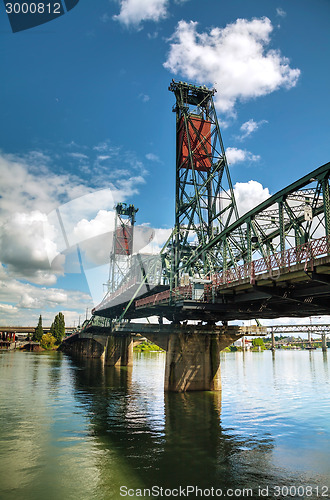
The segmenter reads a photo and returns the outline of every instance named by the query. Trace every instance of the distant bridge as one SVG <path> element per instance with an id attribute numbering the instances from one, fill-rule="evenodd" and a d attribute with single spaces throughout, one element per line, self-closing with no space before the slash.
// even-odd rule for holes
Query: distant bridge
<path id="1" fill-rule="evenodd" d="M 0 332 L 12 333 L 21 334 L 26 334 L 35 333 L 36 327 L 26 326 L 0 326 Z M 65 332 L 68 333 L 72 332 L 75 329 L 72 327 L 65 327 Z M 47 327 L 43 327 L 43 332 L 48 333 L 49 332 L 51 327 Z"/>
<path id="2" fill-rule="evenodd" d="M 275 325 L 267 326 L 267 332 L 276 334 L 280 333 L 289 334 L 293 333 L 296 334 L 305 334 L 307 333 L 311 335 L 330 335 L 330 324 L 297 324 L 295 325 L 292 324 L 288 325 Z"/>
<path id="3" fill-rule="evenodd" d="M 322 342 L 322 349 L 325 353 L 328 347 L 327 341 L 327 337 L 330 333 L 330 324 L 298 324 L 296 325 L 277 325 L 267 326 L 267 332 L 271 334 L 272 342 L 272 349 L 275 349 L 276 345 L 285 343 L 284 339 L 280 341 L 275 341 L 275 334 L 298 334 L 296 333 L 308 334 L 308 339 L 303 340 L 302 338 L 300 342 L 304 344 L 308 343 L 311 344 L 312 342 L 313 335 L 320 335 Z"/>

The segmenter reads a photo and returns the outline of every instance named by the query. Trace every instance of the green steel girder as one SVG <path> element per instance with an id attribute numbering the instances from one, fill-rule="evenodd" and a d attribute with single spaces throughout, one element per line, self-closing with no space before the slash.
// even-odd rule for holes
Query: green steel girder
<path id="1" fill-rule="evenodd" d="M 327 163 L 278 192 L 231 224 L 207 243 L 205 251 L 215 247 L 220 249 L 225 246 L 232 235 L 239 234 L 239 229 L 250 235 L 253 226 L 255 230 L 254 236 L 258 238 L 257 245 L 251 243 L 247 238 L 242 250 L 235 257 L 237 261 L 248 261 L 253 258 L 252 254 L 259 251 L 261 257 L 266 253 L 261 247 L 265 247 L 272 253 L 283 251 L 289 246 L 288 239 L 293 236 L 302 240 L 311 239 L 324 225 L 326 235 L 330 235 L 330 194 L 329 185 L 330 163 Z M 312 207 L 313 221 L 305 221 L 303 203 L 307 201 Z M 190 260 L 199 258 L 198 251 Z M 235 265 L 231 260 L 226 266 Z M 316 183 L 315 187 L 305 187 Z M 273 224 L 275 224 L 275 229 L 271 230 Z M 188 261 L 187 266 L 193 263 Z M 278 206 L 276 210 L 273 205 Z"/>
<path id="2" fill-rule="evenodd" d="M 324 203 L 325 227 L 326 235 L 329 236 L 330 232 L 330 202 L 329 181 L 329 173 L 328 176 L 323 178 L 322 181 L 322 191 Z"/>
<path id="3" fill-rule="evenodd" d="M 278 229 L 271 231 L 273 232 L 267 234 L 266 239 L 273 240 L 280 234 L 279 228 L 276 228 Z M 313 211 L 313 213 L 314 217 L 320 215 L 324 214 L 324 209 L 323 204 Z M 285 227 L 285 233 L 289 230 L 292 225 L 292 221 L 288 218 L 285 222 L 284 229 Z M 304 220 L 304 216 L 300 216 L 295 218 L 296 222 L 296 224 L 303 224 Z M 269 225 L 265 225 L 264 224 L 263 229 L 269 229 L 270 227 Z M 312 235 L 312 232 L 306 230 L 305 233 L 311 235 Z"/>

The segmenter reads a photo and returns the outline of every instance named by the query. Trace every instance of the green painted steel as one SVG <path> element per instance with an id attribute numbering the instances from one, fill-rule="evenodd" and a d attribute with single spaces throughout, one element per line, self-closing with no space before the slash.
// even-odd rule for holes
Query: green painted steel
<path id="1" fill-rule="evenodd" d="M 221 134 L 213 99 L 215 91 L 204 86 L 197 86 L 172 80 L 169 89 L 174 93 L 176 100 L 175 106 L 177 135 L 176 142 L 176 179 L 175 224 L 171 239 L 163 249 L 164 269 L 164 274 L 171 287 L 178 286 L 183 275 L 206 277 L 227 265 L 222 258 L 226 252 L 225 248 L 213 247 L 209 245 L 217 235 L 224 231 L 231 223 L 239 218 L 238 212 Z M 235 237 L 236 245 L 226 245 L 231 260 L 235 260 L 235 256 L 245 248 L 245 242 L 242 233 Z M 193 258 L 197 252 L 199 258 Z M 167 273 L 170 267 L 171 273 Z"/>
<path id="2" fill-rule="evenodd" d="M 256 240 L 252 243 L 250 252 L 248 237 L 246 244 L 242 246 L 242 252 L 234 257 L 239 261 L 249 262 L 255 258 L 255 254 L 262 256 L 279 252 L 297 245 L 297 238 L 301 244 L 318 237 L 329 235 L 330 211 L 329 181 L 330 169 L 330 163 L 327 163 L 278 192 L 231 224 L 205 245 L 203 252 L 215 247 L 222 247 L 229 244 L 237 249 L 239 246 L 235 240 L 236 235 L 240 233 L 249 234 L 250 227 Z M 311 219 L 306 217 L 306 206 L 311 207 Z M 196 252 L 192 259 L 198 259 L 200 255 Z M 227 263 L 228 267 L 236 265 L 233 261 Z M 188 262 L 189 266 L 193 262 Z"/>
<path id="3" fill-rule="evenodd" d="M 330 204 L 329 183 L 329 177 L 322 179 L 322 190 L 324 203 L 324 207 L 325 225 L 326 235 L 329 236 L 330 232 Z"/>

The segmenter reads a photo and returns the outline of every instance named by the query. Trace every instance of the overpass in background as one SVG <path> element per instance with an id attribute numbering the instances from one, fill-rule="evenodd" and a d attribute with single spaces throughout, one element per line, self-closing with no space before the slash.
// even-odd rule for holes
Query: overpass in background
<path id="1" fill-rule="evenodd" d="M 22 334 L 31 334 L 35 333 L 36 327 L 26 326 L 0 326 L 0 332 L 5 333 L 14 333 L 19 335 Z M 66 334 L 73 332 L 74 328 L 72 327 L 65 327 L 65 330 Z M 43 331 L 47 334 L 50 330 L 50 326 L 48 327 L 43 327 Z"/>

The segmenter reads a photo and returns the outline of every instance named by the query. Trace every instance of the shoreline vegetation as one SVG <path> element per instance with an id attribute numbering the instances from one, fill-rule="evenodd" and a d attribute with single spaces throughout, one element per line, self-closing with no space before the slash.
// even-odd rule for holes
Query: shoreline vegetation
<path id="1" fill-rule="evenodd" d="M 311 345 L 307 341 L 303 344 L 292 344 L 277 346 L 275 350 L 305 350 L 322 348 L 322 342 L 312 342 Z M 134 345 L 133 350 L 134 353 L 157 352 L 167 352 L 155 344 L 149 341 L 143 341 L 138 344 Z M 232 345 L 225 348 L 220 352 L 241 352 L 245 351 L 254 352 L 261 352 L 271 350 L 271 346 L 266 344 L 262 346 L 252 346 L 244 349 L 242 346 L 236 346 Z M 47 343 L 49 342 L 32 342 L 35 344 L 33 349 L 29 348 L 28 344 L 24 346 L 16 348 L 19 350 L 32 350 L 35 352 L 52 351 L 56 351 L 59 346 L 53 344 L 53 342 Z"/>
<path id="2" fill-rule="evenodd" d="M 164 350 L 155 344 L 147 340 L 145 340 L 133 346 L 133 352 L 139 352 L 137 353 L 146 352 L 165 352 Z"/>
<path id="3" fill-rule="evenodd" d="M 65 337 L 65 325 L 63 313 L 59 313 L 55 318 L 48 333 L 44 333 L 42 326 L 42 318 L 40 314 L 38 325 L 34 334 L 28 334 L 25 340 L 26 344 L 22 346 L 23 340 L 19 341 L 6 340 L 1 340 L 0 345 L 1 350 L 13 349 L 37 352 L 48 351 L 56 351 Z M 313 339 L 310 340 L 302 338 L 275 336 L 276 345 L 275 350 L 314 350 L 322 347 L 322 341 Z M 222 350 L 222 352 L 240 352 L 244 351 L 255 352 L 262 352 L 266 350 L 272 350 L 272 339 L 269 337 L 257 337 L 252 340 L 246 340 L 244 345 L 231 345 Z M 147 339 L 144 338 L 139 341 L 135 340 L 133 346 L 133 352 L 137 353 L 150 352 L 164 352 L 166 351 Z M 330 348 L 330 343 L 327 339 L 327 347 Z"/>
<path id="4" fill-rule="evenodd" d="M 307 339 L 306 342 L 300 343 L 302 342 L 294 342 L 278 346 L 275 347 L 275 350 L 301 350 L 322 349 L 322 342 L 314 341 L 310 343 Z M 238 346 L 232 345 L 225 348 L 222 352 L 240 352 L 244 351 L 255 352 L 261 352 L 265 351 L 272 350 L 271 343 L 265 343 L 262 347 L 262 345 L 248 347 L 244 349 L 242 346 Z"/>

